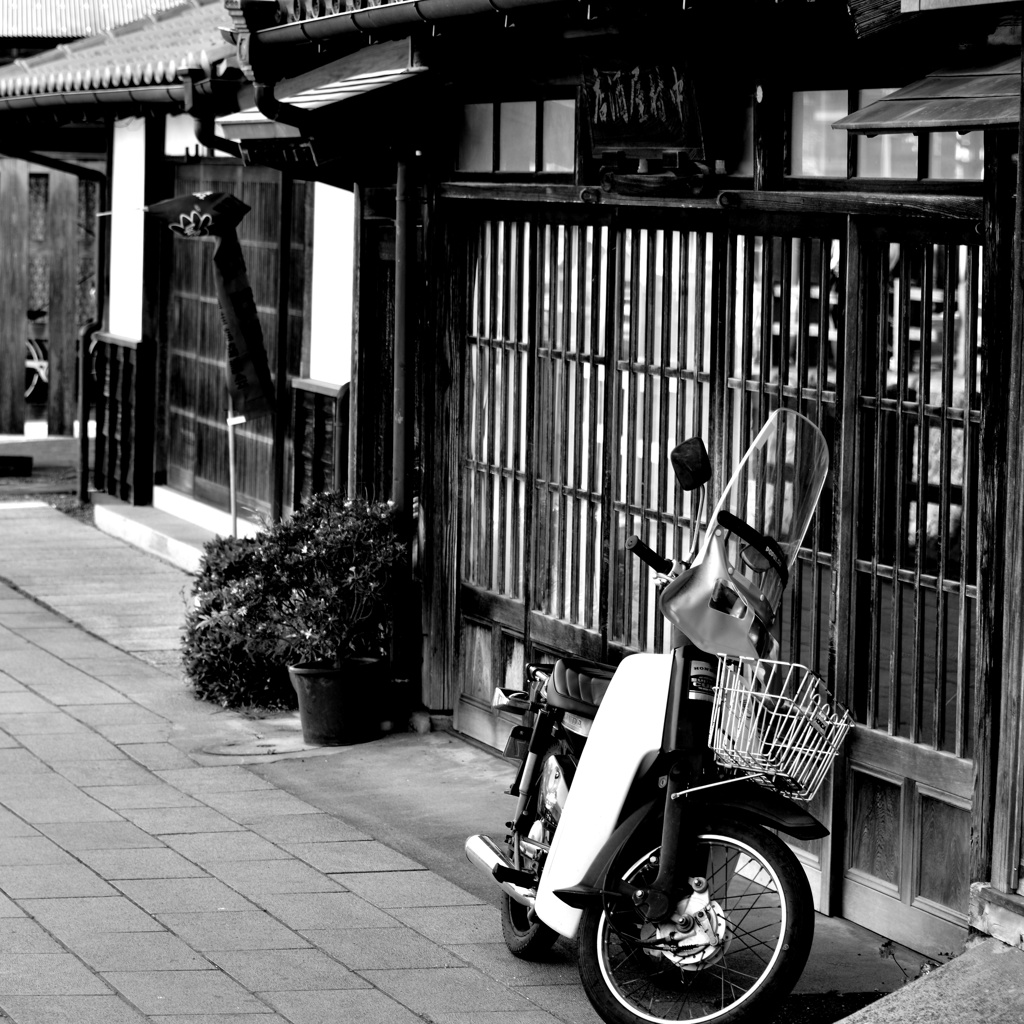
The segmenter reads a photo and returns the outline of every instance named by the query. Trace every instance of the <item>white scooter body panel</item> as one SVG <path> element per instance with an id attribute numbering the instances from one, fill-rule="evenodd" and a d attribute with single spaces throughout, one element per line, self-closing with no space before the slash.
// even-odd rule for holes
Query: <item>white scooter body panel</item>
<path id="1" fill-rule="evenodd" d="M 575 938 L 582 912 L 554 896 L 554 890 L 577 885 L 616 826 L 637 769 L 646 754 L 661 747 L 672 663 L 672 654 L 632 654 L 618 665 L 599 709 L 571 785 L 540 881 L 535 910 L 541 921 L 566 938 Z"/>

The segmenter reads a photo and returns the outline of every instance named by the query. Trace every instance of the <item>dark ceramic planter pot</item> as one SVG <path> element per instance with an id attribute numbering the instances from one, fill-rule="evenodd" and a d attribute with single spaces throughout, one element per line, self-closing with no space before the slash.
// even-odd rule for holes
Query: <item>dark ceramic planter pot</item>
<path id="1" fill-rule="evenodd" d="M 298 699 L 300 719 L 304 742 L 311 745 L 342 745 L 370 739 L 379 734 L 379 706 L 380 691 L 384 681 L 384 658 L 351 658 L 343 661 L 339 668 L 330 662 L 305 662 L 288 667 L 289 676 Z"/>

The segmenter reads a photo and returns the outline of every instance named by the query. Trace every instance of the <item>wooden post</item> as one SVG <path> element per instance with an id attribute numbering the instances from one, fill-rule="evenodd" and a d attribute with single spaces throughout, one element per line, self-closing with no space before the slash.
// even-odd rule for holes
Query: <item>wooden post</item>
<path id="1" fill-rule="evenodd" d="M 0 324 L 0 433 L 23 433 L 25 418 L 25 361 L 26 353 L 28 293 L 27 255 L 28 165 L 24 160 L 0 159 L 0 237 L 4 241 L 0 248 Z"/>
<path id="2" fill-rule="evenodd" d="M 779 187 L 783 176 L 784 148 L 784 120 L 780 98 L 783 90 L 772 80 L 757 83 L 754 99 L 754 190 L 770 190 Z"/>
<path id="3" fill-rule="evenodd" d="M 1000 530 L 1006 505 L 1006 432 L 1009 419 L 1017 414 L 1007 401 L 1011 369 L 1013 282 L 1013 198 L 1015 183 L 1013 152 L 1016 139 L 1004 132 L 988 132 L 985 136 L 985 185 L 982 317 L 982 415 L 980 443 L 978 530 L 978 621 L 976 655 L 977 688 L 974 713 L 974 791 L 972 804 L 971 881 L 988 881 L 991 870 L 997 759 L 996 740 L 1000 727 L 1002 685 L 1004 581 Z"/>
<path id="4" fill-rule="evenodd" d="M 397 165 L 395 224 L 395 309 L 393 364 L 393 423 L 391 496 L 396 506 L 403 528 L 407 527 L 411 512 L 408 492 L 408 474 L 411 461 L 413 383 L 409 374 L 414 362 L 410 355 L 409 334 L 410 321 L 409 274 L 413 253 L 411 241 L 415 233 L 415 218 L 410 216 L 411 199 L 408 182 L 408 162 L 401 158 Z"/>
<path id="5" fill-rule="evenodd" d="M 293 183 L 290 175 L 282 173 L 279 185 L 276 359 L 274 368 L 276 400 L 273 422 L 272 482 L 272 519 L 278 523 L 283 516 L 285 460 L 285 449 L 291 401 L 291 395 L 288 378 L 289 316 L 292 223 L 293 219 Z"/>
<path id="6" fill-rule="evenodd" d="M 1001 891 L 1015 891 L 1019 881 L 1021 852 L 1021 804 L 1024 785 L 1021 775 L 1024 764 L 1021 748 L 1021 716 L 1024 704 L 1024 591 L 1019 584 L 1024 567 L 1024 425 L 1021 414 L 1024 399 L 1024 243 L 1024 161 L 1018 158 L 1013 243 L 1013 281 L 1010 368 L 1007 386 L 1009 418 L 1006 437 L 1007 467 L 1005 531 L 1004 578 L 1012 583 L 1005 591 L 1002 677 L 1005 683 L 1001 697 L 997 755 L 991 881 Z M 1021 100 L 1017 142 L 1018 156 L 1024 153 L 1024 64 L 1022 60 Z"/>
<path id="7" fill-rule="evenodd" d="M 361 441 L 362 433 L 359 421 L 359 413 L 361 404 L 360 383 L 361 346 L 362 342 L 360 328 L 363 302 L 362 289 L 362 254 L 364 250 L 364 212 L 363 189 L 357 181 L 354 185 L 352 313 L 351 353 L 347 483 L 347 492 L 350 497 L 360 495 L 361 463 Z"/>
<path id="8" fill-rule="evenodd" d="M 48 328 L 49 387 L 47 417 L 49 435 L 70 435 L 74 411 L 74 383 L 77 337 L 77 303 L 79 262 L 78 243 L 78 209 L 79 179 L 69 174 L 54 170 L 50 172 L 47 212 L 47 236 L 50 247 L 49 303 L 47 320 Z"/>

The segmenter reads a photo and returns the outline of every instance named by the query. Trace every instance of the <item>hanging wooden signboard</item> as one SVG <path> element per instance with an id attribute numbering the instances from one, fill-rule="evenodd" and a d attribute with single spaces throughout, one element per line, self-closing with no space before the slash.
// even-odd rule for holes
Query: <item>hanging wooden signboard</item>
<path id="1" fill-rule="evenodd" d="M 586 102 L 593 152 L 597 154 L 615 151 L 643 155 L 671 151 L 683 152 L 696 161 L 705 159 L 703 134 L 692 80 L 683 67 L 663 66 L 613 70 L 592 69 L 584 74 Z"/>

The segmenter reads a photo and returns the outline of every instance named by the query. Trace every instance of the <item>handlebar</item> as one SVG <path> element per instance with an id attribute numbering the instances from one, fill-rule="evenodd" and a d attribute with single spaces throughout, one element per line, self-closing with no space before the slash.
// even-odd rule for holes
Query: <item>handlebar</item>
<path id="1" fill-rule="evenodd" d="M 672 571 L 674 564 L 671 560 L 659 555 L 636 536 L 632 535 L 626 541 L 625 546 L 626 550 L 631 552 L 657 572 L 665 575 Z"/>

